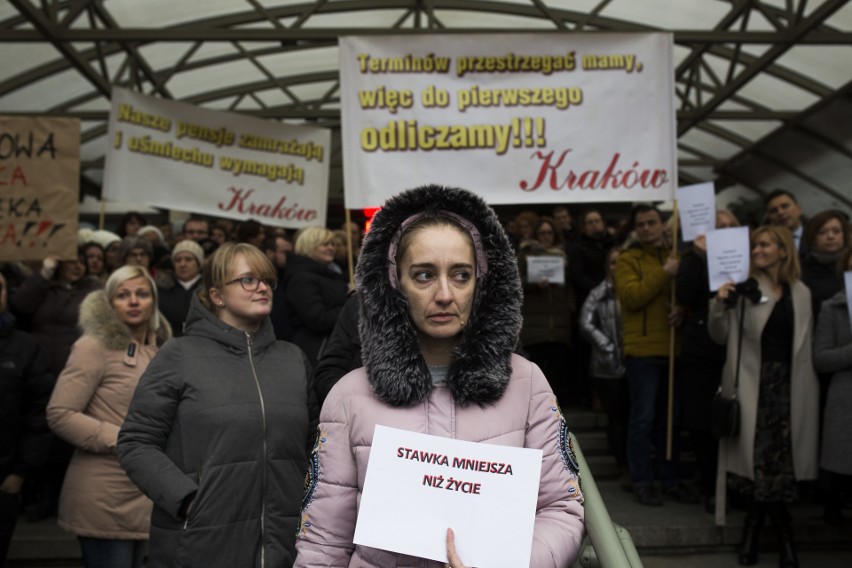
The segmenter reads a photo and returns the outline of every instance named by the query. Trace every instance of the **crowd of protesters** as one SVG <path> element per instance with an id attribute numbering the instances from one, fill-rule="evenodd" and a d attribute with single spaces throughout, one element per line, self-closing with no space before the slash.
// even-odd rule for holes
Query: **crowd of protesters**
<path id="1" fill-rule="evenodd" d="M 358 261 L 363 233 L 356 222 L 338 228 L 310 227 L 292 233 L 255 222 L 190 217 L 173 233 L 170 225 L 153 226 L 139 213 L 129 213 L 112 231 L 81 229 L 77 259 L 49 257 L 37 264 L 3 263 L 0 279 L 0 342 L 3 433 L 0 450 L 0 566 L 20 513 L 33 522 L 59 513 L 60 526 L 79 536 L 86 566 L 138 566 L 149 530 L 161 535 L 154 553 L 167 565 L 180 565 L 169 536 L 195 508 L 198 524 L 230 512 L 219 498 L 199 493 L 205 452 L 223 464 L 236 459 L 251 462 L 238 427 L 224 439 L 234 439 L 233 454 L 215 447 L 186 450 L 180 429 L 210 431 L 223 422 L 206 408 L 234 406 L 234 423 L 251 421 L 224 377 L 243 351 L 258 358 L 257 387 L 273 400 L 296 395 L 263 386 L 277 370 L 298 376 L 299 409 L 286 417 L 269 415 L 288 428 L 286 488 L 278 488 L 287 505 L 271 504 L 282 524 L 267 529 L 294 532 L 299 517 L 292 496 L 300 491 L 319 408 L 339 378 L 361 365 L 358 300 L 349 279 Z M 751 274 L 759 291 L 746 295 L 732 282 L 713 292 L 708 286 L 705 236 L 684 244 L 671 231 L 671 220 L 654 205 L 636 205 L 626 218 L 606 218 L 604 207 L 587 207 L 575 220 L 564 205 L 543 216 L 528 210 L 502 221 L 517 259 L 523 287 L 519 352 L 538 365 L 562 407 L 583 406 L 608 414 L 608 444 L 621 469 L 621 486 L 645 506 L 662 506 L 665 500 L 703 504 L 709 513 L 740 505 L 747 513 L 739 562 L 745 565 L 757 562 L 757 537 L 767 517 L 776 529 L 783 566 L 797 566 L 787 506 L 805 493 L 823 502 L 827 524 L 843 523 L 842 506 L 851 495 L 852 335 L 842 273 L 852 269 L 849 216 L 837 210 L 814 212 L 807 222 L 793 194 L 780 189 L 766 196 L 765 224 L 751 232 Z M 743 422 L 738 438 L 718 440 L 710 434 L 710 404 L 719 387 L 739 396 Z M 176 371 L 189 358 L 204 362 L 219 388 Z M 228 491 L 227 479 L 238 485 L 246 471 L 213 465 L 218 489 Z M 150 372 L 160 381 L 143 381 L 138 401 L 130 401 L 152 358 L 168 337 L 174 337 Z M 242 337 L 217 335 L 219 322 L 247 335 L 263 333 L 258 347 L 241 345 Z M 679 463 L 682 440 L 695 453 L 695 475 L 685 479 Z M 162 488 L 164 471 L 193 481 L 179 490 Z M 737 227 L 742 220 L 721 209 L 716 215 L 716 228 Z M 285 540 L 271 549 L 288 563 L 294 560 L 293 542 Z M 209 554 L 208 542 L 227 540 L 211 532 L 196 543 Z M 670 372 L 675 382 L 673 413 L 666 405 Z M 127 409 L 121 454 L 129 479 L 115 455 Z M 277 338 L 295 344 L 292 352 L 274 345 Z M 545 273 L 533 265 L 541 259 L 555 269 Z M 674 429 L 671 451 L 667 452 L 666 431 Z M 106 514 L 114 525 L 108 531 L 99 525 Z M 209 289 L 227 290 L 230 296 L 206 294 Z"/>

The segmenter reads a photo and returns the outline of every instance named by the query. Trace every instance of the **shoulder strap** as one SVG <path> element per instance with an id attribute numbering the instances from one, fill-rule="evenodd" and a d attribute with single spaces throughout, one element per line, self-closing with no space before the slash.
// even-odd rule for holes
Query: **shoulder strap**
<path id="1" fill-rule="evenodd" d="M 742 297 L 740 300 L 741 304 L 739 318 L 739 322 L 738 326 L 739 330 L 738 338 L 737 359 L 735 373 L 734 393 L 736 397 L 738 385 L 743 338 L 744 322 L 744 316 L 746 304 L 746 298 Z"/>

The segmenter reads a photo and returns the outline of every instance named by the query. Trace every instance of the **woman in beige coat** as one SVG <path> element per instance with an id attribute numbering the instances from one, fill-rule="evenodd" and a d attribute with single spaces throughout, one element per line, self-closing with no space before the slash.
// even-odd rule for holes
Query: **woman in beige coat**
<path id="1" fill-rule="evenodd" d="M 135 266 L 125 266 L 114 272 L 107 281 L 104 291 L 96 291 L 87 296 L 80 308 L 80 325 L 84 334 L 74 345 L 66 366 L 59 377 L 47 408 L 48 423 L 53 431 L 76 448 L 64 480 L 59 506 L 59 526 L 79 537 L 85 568 L 137 568 L 141 566 L 148 537 L 151 503 L 131 482 L 119 464 L 115 452 L 118 434 L 139 379 L 161 343 L 171 336 L 169 325 L 156 309 L 156 287 L 146 269 Z"/>
<path id="2" fill-rule="evenodd" d="M 727 356 L 722 379 L 723 394 L 730 395 L 735 391 L 740 403 L 741 428 L 738 437 L 721 439 L 719 473 L 717 487 L 717 515 L 722 516 L 726 473 L 733 473 L 737 487 L 751 497 L 738 559 L 741 565 L 755 565 L 760 530 L 767 515 L 771 518 L 776 530 L 781 556 L 779 565 L 783 568 L 798 567 L 786 505 L 797 498 L 796 481 L 817 478 L 818 385 L 812 364 L 811 347 L 813 325 L 810 291 L 799 279 L 799 261 L 790 231 L 783 227 L 767 226 L 756 229 L 751 238 L 751 274 L 760 288 L 751 300 L 736 293 L 734 282 L 725 283 L 710 302 L 708 325 L 710 336 L 718 343 L 727 344 Z"/>

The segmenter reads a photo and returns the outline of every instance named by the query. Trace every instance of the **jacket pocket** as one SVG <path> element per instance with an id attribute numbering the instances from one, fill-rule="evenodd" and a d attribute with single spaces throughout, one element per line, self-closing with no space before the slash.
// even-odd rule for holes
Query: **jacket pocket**
<path id="1" fill-rule="evenodd" d="M 399 560 L 400 556 L 396 553 L 374 548 L 361 546 L 357 546 L 354 554 L 362 560 L 365 566 L 380 568 L 396 568 L 399 564 Z M 362 564 L 356 563 L 355 565 L 359 566 Z"/>

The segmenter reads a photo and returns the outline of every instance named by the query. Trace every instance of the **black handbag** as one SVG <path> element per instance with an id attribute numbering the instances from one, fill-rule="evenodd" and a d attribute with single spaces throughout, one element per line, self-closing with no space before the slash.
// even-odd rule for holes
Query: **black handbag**
<path id="1" fill-rule="evenodd" d="M 711 433 L 716 439 L 727 438 L 732 438 L 738 436 L 740 427 L 740 407 L 739 402 L 735 395 L 728 397 L 722 395 L 721 386 L 711 401 Z"/>
<path id="2" fill-rule="evenodd" d="M 746 301 L 742 299 L 739 322 L 739 330 L 737 360 L 735 372 L 734 395 L 726 396 L 722 394 L 722 386 L 718 389 L 711 402 L 711 433 L 717 439 L 738 437 L 740 429 L 740 406 L 737 396 L 743 336 L 743 326 Z"/>

